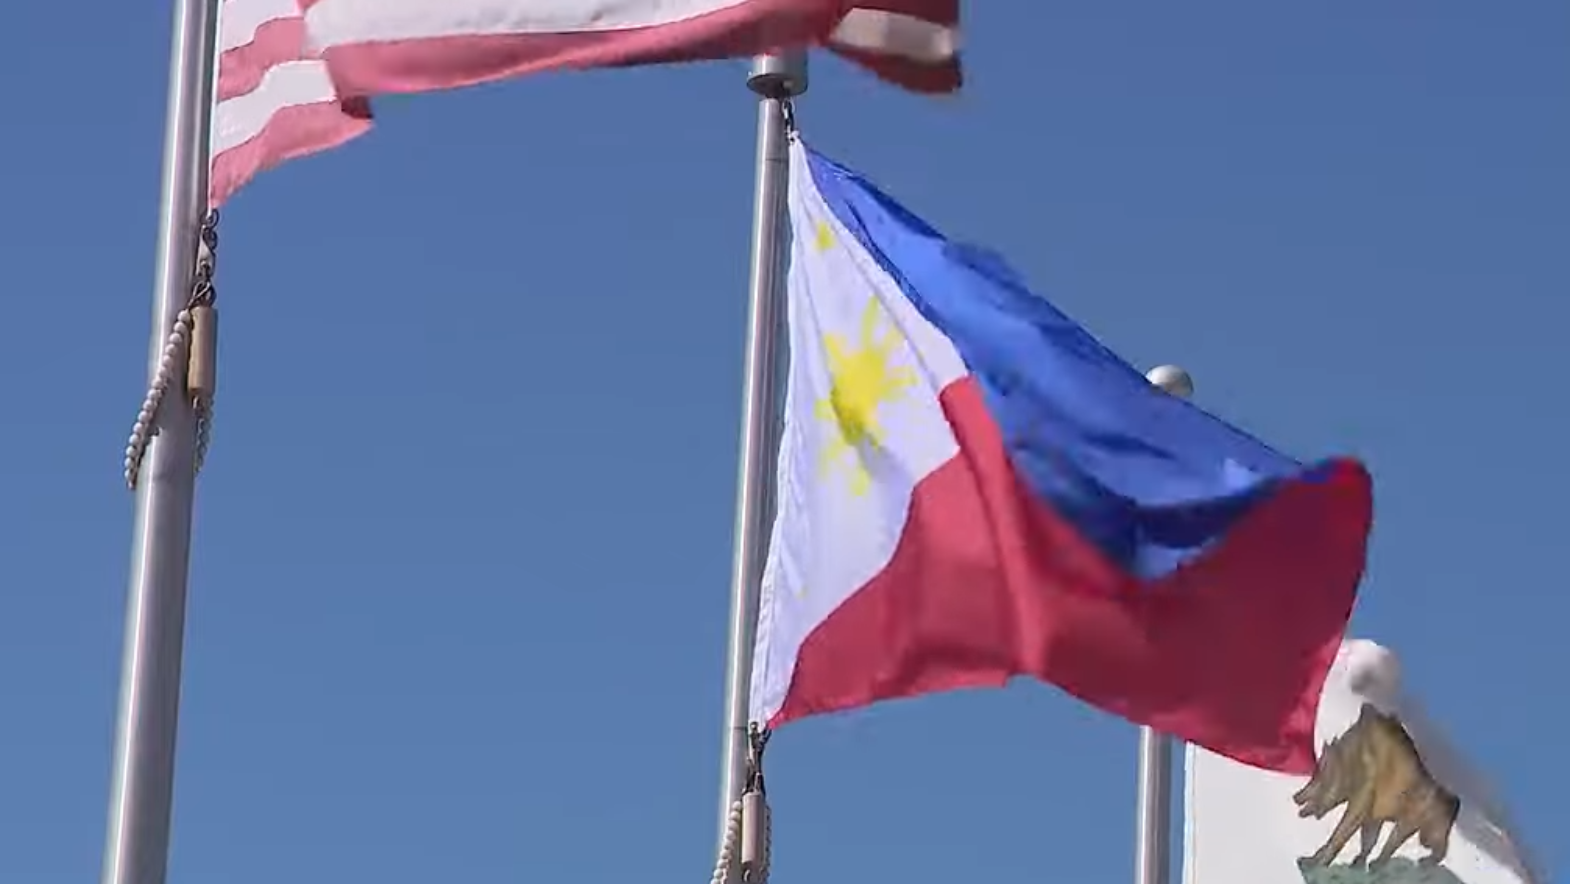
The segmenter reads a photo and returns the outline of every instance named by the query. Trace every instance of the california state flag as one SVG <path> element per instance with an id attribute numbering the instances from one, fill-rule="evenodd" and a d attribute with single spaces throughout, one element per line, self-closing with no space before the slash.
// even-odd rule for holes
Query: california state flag
<path id="1" fill-rule="evenodd" d="M 1514 841 L 1503 811 L 1488 797 L 1486 787 L 1401 690 L 1399 665 L 1392 651 L 1365 639 L 1345 641 L 1326 681 L 1316 719 L 1317 766 L 1312 777 L 1284 775 L 1246 766 L 1194 746 L 1188 748 L 1185 884 L 1539 884 L 1529 860 Z"/>

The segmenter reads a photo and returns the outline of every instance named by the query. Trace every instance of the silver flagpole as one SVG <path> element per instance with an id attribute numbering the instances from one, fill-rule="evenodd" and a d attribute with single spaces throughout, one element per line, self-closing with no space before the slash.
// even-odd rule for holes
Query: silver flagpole
<path id="1" fill-rule="evenodd" d="M 1168 884 L 1170 861 L 1169 835 L 1171 818 L 1171 738 L 1148 727 L 1140 727 L 1138 786 L 1136 864 L 1135 884 Z"/>
<path id="2" fill-rule="evenodd" d="M 1147 726 L 1140 728 L 1138 767 L 1137 825 L 1135 860 L 1135 884 L 1168 884 L 1170 876 L 1170 837 L 1172 802 L 1172 739 Z M 1177 366 L 1164 365 L 1151 370 L 1146 376 L 1150 382 L 1170 394 L 1186 398 L 1193 394 L 1193 383 L 1189 373 Z"/>
<path id="3" fill-rule="evenodd" d="M 169 840 L 186 594 L 195 479 L 196 436 L 193 409 L 187 396 L 165 395 L 155 417 L 156 431 L 143 458 L 135 505 L 135 521 L 105 854 L 102 884 L 165 884 Z M 217 0 L 175 0 L 163 158 L 149 378 L 157 371 L 167 337 L 191 293 L 199 229 L 205 210 L 217 23 Z M 184 360 L 178 360 L 171 388 L 184 391 Z"/>
<path id="4" fill-rule="evenodd" d="M 739 801 L 746 782 L 750 687 L 761 575 L 774 507 L 774 475 L 780 415 L 781 362 L 778 342 L 783 321 L 785 259 L 788 233 L 786 211 L 788 180 L 787 101 L 807 90 L 806 59 L 802 54 L 757 56 L 746 83 L 759 98 L 755 195 L 737 501 L 731 586 L 719 840 L 723 854 L 732 817 L 732 806 Z M 736 880 L 734 861 L 724 877 Z"/>

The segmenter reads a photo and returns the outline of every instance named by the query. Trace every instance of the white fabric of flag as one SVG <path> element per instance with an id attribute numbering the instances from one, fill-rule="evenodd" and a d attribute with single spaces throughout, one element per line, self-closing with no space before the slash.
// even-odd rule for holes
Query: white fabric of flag
<path id="1" fill-rule="evenodd" d="M 787 281 L 790 364 L 778 468 L 778 506 L 762 586 L 751 694 L 751 719 L 767 723 L 782 707 L 796 672 L 796 661 L 809 634 L 887 566 L 902 538 L 916 485 L 959 452 L 940 403 L 941 391 L 968 373 L 954 346 L 901 295 L 899 286 L 833 214 L 813 180 L 803 144 L 791 142 L 789 213 L 794 235 Z"/>

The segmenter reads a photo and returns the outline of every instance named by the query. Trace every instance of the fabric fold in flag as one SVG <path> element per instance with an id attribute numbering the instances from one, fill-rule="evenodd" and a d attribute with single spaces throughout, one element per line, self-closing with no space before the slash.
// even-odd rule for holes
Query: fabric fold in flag
<path id="1" fill-rule="evenodd" d="M 1254 769 L 1191 745 L 1186 761 L 1184 884 L 1327 884 L 1331 882 L 1429 882 L 1433 884 L 1530 884 L 1547 879 L 1517 836 L 1516 827 L 1486 781 L 1425 714 L 1417 698 L 1402 688 L 1399 660 L 1393 651 L 1369 640 L 1354 639 L 1344 643 L 1324 685 L 1316 720 L 1318 755 L 1311 774 L 1295 776 Z"/>
<path id="2" fill-rule="evenodd" d="M 958 52 L 959 0 L 623 0 L 612 4 L 591 0 L 303 0 L 310 43 L 322 51 L 338 89 L 347 96 L 450 89 L 553 69 L 614 67 L 731 58 L 822 45 L 857 62 L 886 80 L 919 92 L 948 92 L 960 86 Z"/>
<path id="3" fill-rule="evenodd" d="M 305 48 L 305 21 L 297 0 L 223 0 L 220 6 L 217 70 L 210 145 L 209 208 L 217 208 L 258 173 L 288 160 L 335 147 L 367 131 L 371 124 L 369 104 L 365 99 L 341 99 L 323 61 Z"/>
<path id="4" fill-rule="evenodd" d="M 803 717 L 947 689 L 999 685 L 1021 675 L 1047 681 L 1090 704 L 1256 766 L 1298 772 L 1311 769 L 1315 703 L 1353 607 L 1372 519 L 1371 479 L 1359 463 L 1342 458 L 1304 466 L 1194 406 L 1161 391 L 1028 287 L 997 257 L 950 241 L 856 174 L 797 142 L 792 144 L 789 204 L 794 241 L 788 275 L 790 364 L 778 475 L 778 506 L 763 582 L 751 690 L 753 719 L 776 726 Z"/>

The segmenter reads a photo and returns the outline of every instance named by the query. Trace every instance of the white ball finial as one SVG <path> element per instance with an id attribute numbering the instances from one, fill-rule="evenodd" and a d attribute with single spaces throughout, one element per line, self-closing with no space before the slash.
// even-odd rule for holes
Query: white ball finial
<path id="1" fill-rule="evenodd" d="M 1148 372 L 1146 377 L 1149 382 L 1170 394 L 1182 398 L 1186 398 L 1192 396 L 1194 389 L 1193 379 L 1185 369 L 1175 365 L 1161 365 Z"/>

